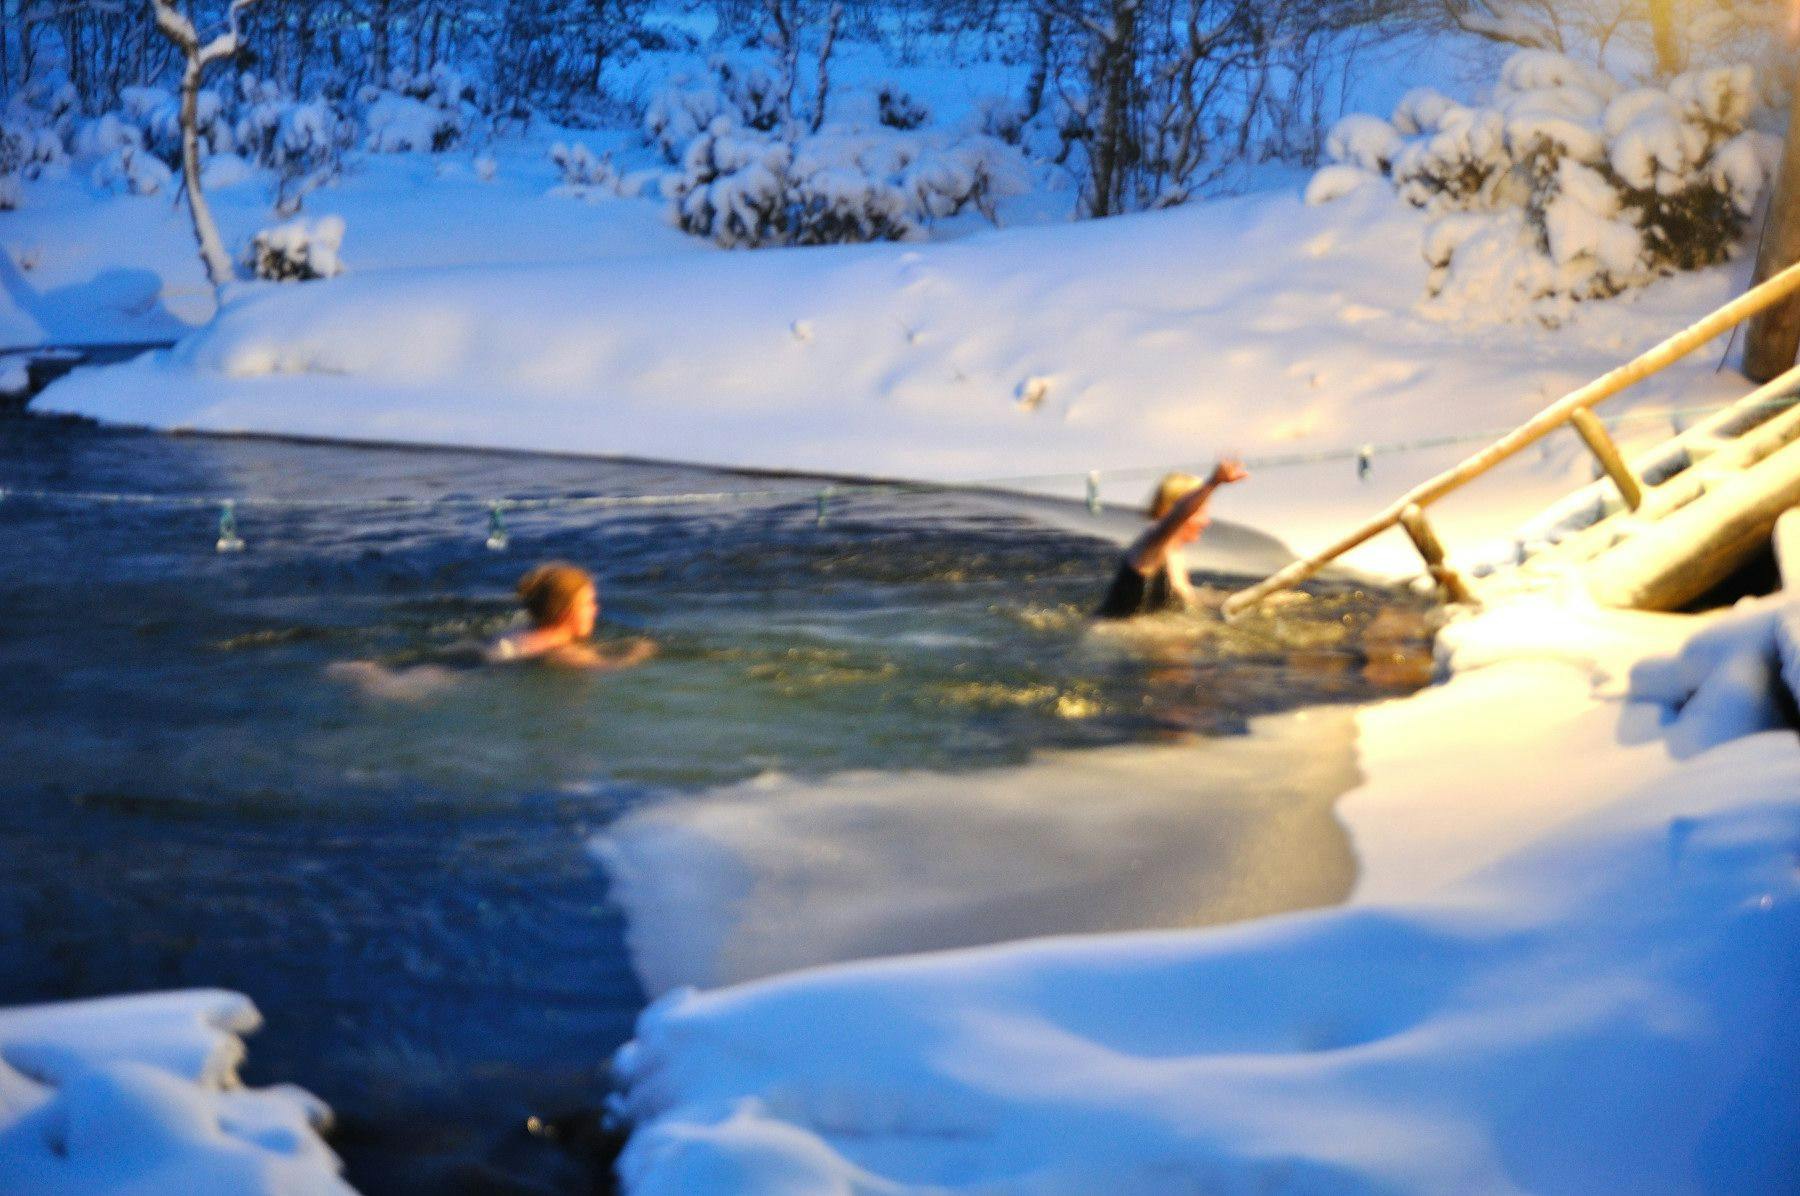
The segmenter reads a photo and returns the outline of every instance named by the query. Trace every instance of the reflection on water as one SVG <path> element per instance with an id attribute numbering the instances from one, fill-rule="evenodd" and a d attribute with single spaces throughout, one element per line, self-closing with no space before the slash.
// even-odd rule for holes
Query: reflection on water
<path id="1" fill-rule="evenodd" d="M 339 1109 L 353 1180 L 380 1192 L 480 1190 L 501 1174 L 573 1191 L 581 1166 L 521 1135 L 523 1116 L 596 1100 L 599 1063 L 626 1034 L 641 999 L 606 882 L 582 844 L 625 812 L 779 773 L 799 786 L 859 770 L 989 771 L 1051 752 L 1238 733 L 1254 715 L 1412 688 L 1429 656 L 1419 612 L 1350 592 L 1318 597 L 1229 628 L 1201 616 L 1094 634 L 1084 616 L 1111 573 L 1113 549 L 965 498 L 840 496 L 820 528 L 811 483 L 732 479 L 666 467 L 531 457 L 163 437 L 17 418 L 0 422 L 0 483 L 15 488 L 338 498 L 343 508 L 240 507 L 243 554 L 214 553 L 217 512 L 67 504 L 10 496 L 0 516 L 0 1002 L 183 985 L 226 985 L 251 993 L 269 1020 L 253 1045 L 251 1077 L 302 1082 Z M 445 648 L 497 634 L 514 617 L 509 589 L 524 565 L 551 556 L 588 564 L 602 577 L 608 634 L 653 634 L 663 651 L 649 666 L 600 677 L 462 666 Z M 510 518 L 511 551 L 486 551 L 486 496 L 680 492 L 740 485 L 793 491 L 755 504 L 521 512 Z M 1107 870 L 1106 839 L 1050 819 L 1028 833 L 1066 844 L 1057 869 Z M 1172 901 L 1185 849 L 1173 835 L 1165 867 L 1119 900 Z M 387 501 L 458 496 L 471 501 L 453 509 Z M 1081 926 L 1072 900 L 1062 904 L 1050 928 Z M 1013 932 L 997 897 L 987 937 Z"/>

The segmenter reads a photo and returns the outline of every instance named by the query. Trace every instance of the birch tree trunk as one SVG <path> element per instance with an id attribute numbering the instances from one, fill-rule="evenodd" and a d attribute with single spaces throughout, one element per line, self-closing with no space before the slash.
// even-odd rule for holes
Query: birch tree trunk
<path id="1" fill-rule="evenodd" d="M 225 31 L 203 44 L 191 19 L 177 5 L 177 0 L 151 0 L 157 27 L 183 53 L 185 64 L 181 82 L 179 115 L 184 184 L 199 252 L 215 290 L 234 280 L 236 274 L 201 186 L 197 113 L 197 95 L 208 66 L 234 55 L 240 47 L 239 23 L 242 12 L 256 0 L 230 0 Z"/>

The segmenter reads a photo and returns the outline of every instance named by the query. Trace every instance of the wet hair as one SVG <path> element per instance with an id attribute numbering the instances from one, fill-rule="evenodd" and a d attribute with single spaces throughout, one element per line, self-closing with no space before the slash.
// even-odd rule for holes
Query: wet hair
<path id="1" fill-rule="evenodd" d="M 1147 508 L 1147 516 L 1153 520 L 1160 520 L 1185 496 L 1205 483 L 1205 479 L 1190 473 L 1172 472 L 1163 477 L 1153 492 Z"/>
<path id="2" fill-rule="evenodd" d="M 588 572 L 568 562 L 554 561 L 533 568 L 521 577 L 516 588 L 520 601 L 536 627 L 554 626 L 566 617 L 584 588 L 598 589 L 596 582 Z"/>

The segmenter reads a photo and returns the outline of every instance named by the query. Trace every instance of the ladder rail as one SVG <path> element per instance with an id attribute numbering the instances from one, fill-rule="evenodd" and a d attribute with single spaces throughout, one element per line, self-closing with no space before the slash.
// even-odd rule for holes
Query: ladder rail
<path id="1" fill-rule="evenodd" d="M 1670 366 L 1732 327 L 1800 293 L 1800 262 L 1790 266 L 1620 366 L 1570 392 L 1503 437 L 1472 454 L 1454 466 L 1409 490 L 1373 517 L 1321 551 L 1295 561 L 1261 581 L 1229 596 L 1222 605 L 1226 617 L 1233 617 L 1278 591 L 1294 588 L 1316 575 L 1338 558 L 1399 523 L 1410 507 L 1424 508 L 1491 471 L 1500 464 L 1570 422 L 1576 411 L 1587 411 Z"/>

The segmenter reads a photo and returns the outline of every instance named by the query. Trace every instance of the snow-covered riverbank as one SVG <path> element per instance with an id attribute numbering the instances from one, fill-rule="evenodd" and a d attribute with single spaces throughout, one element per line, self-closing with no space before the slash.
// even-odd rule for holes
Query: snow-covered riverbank
<path id="1" fill-rule="evenodd" d="M 92 1196 L 96 1193 L 183 1193 L 187 1196 L 240 1196 L 251 1192 L 304 1196 L 340 1196 L 351 1191 L 339 1176 L 339 1162 L 319 1137 L 331 1114 L 315 1097 L 290 1086 L 247 1090 L 236 1079 L 245 1050 L 241 1036 L 255 1030 L 262 1020 L 248 998 L 219 991 L 185 991 L 0 1010 L 0 1193 L 21 1196 Z"/>
<path id="2" fill-rule="evenodd" d="M 1702 621 L 1519 609 L 1472 621 L 1452 635 L 1454 681 L 1361 717 L 1363 784 L 1341 803 L 1364 869 L 1351 905 L 1205 931 L 1040 940 L 1007 947 L 837 966 L 710 993 L 676 992 L 651 1009 L 619 1061 L 620 1111 L 638 1126 L 620 1170 L 630 1192 L 1167 1191 L 1783 1192 L 1800 1164 L 1800 1104 L 1789 1081 L 1800 1058 L 1800 1038 L 1789 1024 L 1800 932 L 1800 742 L 1790 727 L 1768 730 L 1773 653 L 1766 615 L 1694 640 L 1678 661 L 1655 658 L 1681 645 Z"/>

